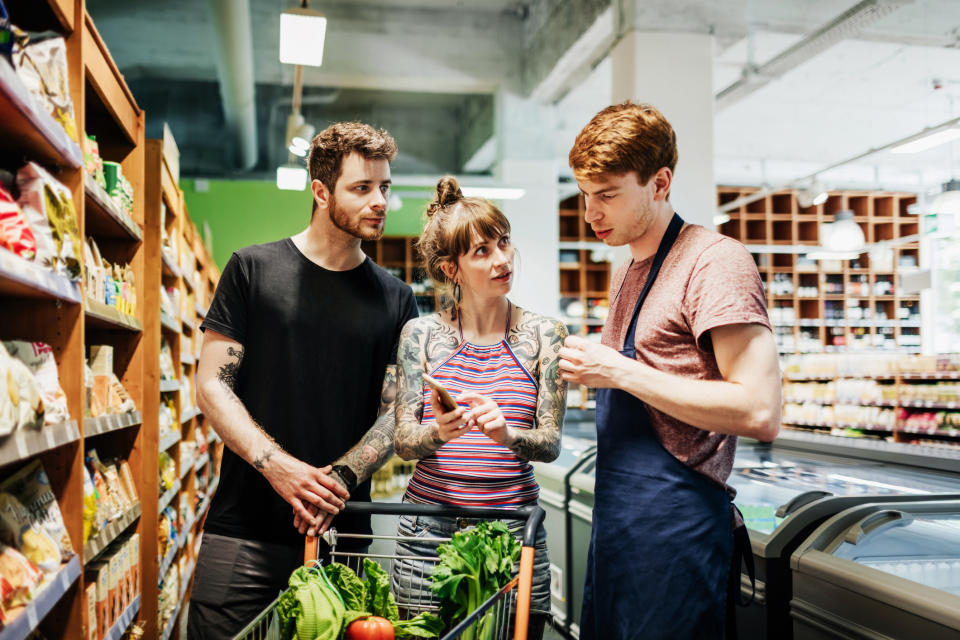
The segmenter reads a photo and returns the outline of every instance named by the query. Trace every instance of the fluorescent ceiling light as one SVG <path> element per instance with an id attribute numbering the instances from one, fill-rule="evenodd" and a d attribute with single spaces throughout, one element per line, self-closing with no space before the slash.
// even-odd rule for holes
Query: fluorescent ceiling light
<path id="1" fill-rule="evenodd" d="M 493 187 L 468 187 L 464 186 L 460 188 L 465 197 L 476 197 L 500 200 L 514 200 L 522 198 L 525 194 L 525 190 L 521 188 Z"/>
<path id="2" fill-rule="evenodd" d="M 929 133 L 918 138 L 892 148 L 890 152 L 898 154 L 918 153 L 955 140 L 960 139 L 960 128 L 955 127 Z"/>
<path id="3" fill-rule="evenodd" d="M 849 252 L 822 250 L 816 250 L 805 254 L 808 259 L 813 260 L 852 260 L 858 258 L 860 254 L 859 252 Z"/>
<path id="4" fill-rule="evenodd" d="M 292 166 L 278 166 L 276 176 L 276 184 L 279 189 L 284 190 L 289 190 L 302 191 L 306 189 L 308 173 L 306 169 L 302 167 Z"/>
<path id="5" fill-rule="evenodd" d="M 281 15 L 280 22 L 280 37 L 279 58 L 281 63 L 310 66 L 321 66 L 322 62 L 326 27 L 326 19 L 321 12 L 309 9 L 298 8 L 284 11 Z"/>

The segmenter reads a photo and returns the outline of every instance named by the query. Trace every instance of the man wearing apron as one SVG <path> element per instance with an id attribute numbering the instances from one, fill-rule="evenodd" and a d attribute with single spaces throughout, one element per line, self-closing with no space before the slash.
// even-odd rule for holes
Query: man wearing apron
<path id="1" fill-rule="evenodd" d="M 601 344 L 568 336 L 560 364 L 565 380 L 597 388 L 597 447 L 595 502 L 580 632 L 581 640 L 723 638 L 730 591 L 739 592 L 740 554 L 752 557 L 741 525 L 736 546 L 734 528 L 742 523 L 735 514 L 727 484 L 738 435 L 769 441 L 778 434 L 780 414 L 780 377 L 776 347 L 767 315 L 763 288 L 753 259 L 740 243 L 699 226 L 685 224 L 668 200 L 677 158 L 676 135 L 664 116 L 652 106 L 626 103 L 601 110 L 578 136 L 569 160 L 586 202 L 585 219 L 599 238 L 611 246 L 629 245 L 632 257 L 611 279 L 611 304 Z"/>

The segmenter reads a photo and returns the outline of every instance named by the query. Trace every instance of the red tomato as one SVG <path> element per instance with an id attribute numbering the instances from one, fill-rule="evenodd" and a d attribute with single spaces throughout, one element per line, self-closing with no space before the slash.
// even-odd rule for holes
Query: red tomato
<path id="1" fill-rule="evenodd" d="M 345 633 L 344 640 L 394 640 L 395 637 L 393 625 L 390 621 L 381 617 L 373 616 L 366 618 L 357 620 L 350 624 Z"/>

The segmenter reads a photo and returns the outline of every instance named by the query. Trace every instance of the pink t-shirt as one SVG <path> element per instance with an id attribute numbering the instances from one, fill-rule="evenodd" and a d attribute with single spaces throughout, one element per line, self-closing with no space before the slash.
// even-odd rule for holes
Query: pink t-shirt
<path id="1" fill-rule="evenodd" d="M 638 318 L 635 344 L 638 360 L 661 371 L 685 377 L 706 380 L 723 380 L 713 352 L 709 331 L 720 326 L 736 324 L 760 324 L 770 329 L 762 283 L 751 255 L 741 243 L 700 226 L 687 224 L 681 231 L 646 299 Z M 664 447 L 681 462 L 725 486 L 732 468 L 737 437 L 704 430 L 676 419 L 651 407 L 646 407 Z M 637 263 L 626 262 L 613 276 L 610 290 L 611 308 L 602 336 L 602 343 L 617 350 L 622 349 L 634 307 L 648 276 L 653 261 L 652 257 Z"/>

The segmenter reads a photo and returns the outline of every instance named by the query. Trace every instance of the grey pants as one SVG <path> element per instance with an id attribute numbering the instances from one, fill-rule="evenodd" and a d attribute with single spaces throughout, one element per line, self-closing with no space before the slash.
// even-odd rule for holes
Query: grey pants
<path id="1" fill-rule="evenodd" d="M 212 640 L 231 639 L 268 606 L 286 588 L 291 572 L 303 563 L 303 548 L 241 539 L 204 532 L 197 561 L 194 583 L 189 608 L 187 634 L 189 640 Z"/>
<path id="2" fill-rule="evenodd" d="M 432 593 L 430 576 L 435 563 L 411 558 L 395 560 L 391 580 L 391 589 L 395 595 L 399 608 L 408 610 L 412 616 L 422 610 L 424 605 L 439 606 Z M 400 516 L 397 535 L 405 539 L 397 541 L 396 556 L 436 557 L 437 542 L 417 542 L 416 538 L 448 538 L 469 524 L 456 518 L 440 518 L 420 516 Z M 545 623 L 550 614 L 550 564 L 546 544 L 546 530 L 541 524 L 536 536 L 532 589 L 530 606 L 531 614 L 528 636 L 531 640 L 538 640 L 542 635 Z M 517 537 L 522 535 L 522 523 L 507 522 Z"/>

